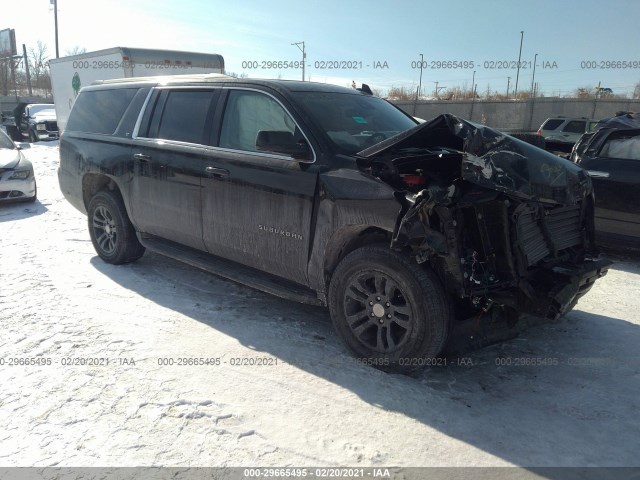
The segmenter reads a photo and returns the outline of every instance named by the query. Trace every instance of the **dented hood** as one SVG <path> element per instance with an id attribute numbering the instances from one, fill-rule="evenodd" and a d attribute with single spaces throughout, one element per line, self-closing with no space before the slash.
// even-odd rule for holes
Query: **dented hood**
<path id="1" fill-rule="evenodd" d="M 449 114 L 444 114 L 388 139 L 360 152 L 356 155 L 359 159 L 366 160 L 397 155 L 419 155 L 421 150 L 440 147 L 455 150 L 461 153 L 462 158 L 460 175 L 462 179 L 486 188 L 511 194 L 519 197 L 565 204 L 574 204 L 592 191 L 591 181 L 584 170 L 571 162 L 525 142 L 488 127 L 470 122 Z M 443 157 L 443 161 L 451 161 L 451 157 Z"/>

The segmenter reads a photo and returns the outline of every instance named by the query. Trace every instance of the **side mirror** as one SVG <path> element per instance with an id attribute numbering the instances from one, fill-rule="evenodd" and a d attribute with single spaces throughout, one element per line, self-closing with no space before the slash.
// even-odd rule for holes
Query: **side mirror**
<path id="1" fill-rule="evenodd" d="M 28 149 L 30 148 L 30 144 L 26 142 L 16 142 L 15 144 L 17 149 L 20 150 Z"/>
<path id="2" fill-rule="evenodd" d="M 296 159 L 300 159 L 304 160 L 309 158 L 309 146 L 306 141 L 302 140 L 296 142 L 292 133 L 285 131 L 261 131 L 258 132 L 256 143 L 256 149 L 260 151 L 278 153 L 291 156 Z"/>

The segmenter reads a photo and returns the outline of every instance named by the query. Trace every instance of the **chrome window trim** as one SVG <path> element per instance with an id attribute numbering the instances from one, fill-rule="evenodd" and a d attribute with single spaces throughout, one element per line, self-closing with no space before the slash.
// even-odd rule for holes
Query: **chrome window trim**
<path id="1" fill-rule="evenodd" d="M 241 153 L 244 155 L 288 161 L 302 161 L 289 156 L 271 153 L 246 151 L 213 146 L 168 139 L 160 139 L 144 137 L 139 137 L 136 139 L 144 143 L 146 147 L 157 147 L 159 143 L 169 146 L 200 149 L 200 151 L 204 150 L 206 152 L 219 152 L 236 154 Z"/>

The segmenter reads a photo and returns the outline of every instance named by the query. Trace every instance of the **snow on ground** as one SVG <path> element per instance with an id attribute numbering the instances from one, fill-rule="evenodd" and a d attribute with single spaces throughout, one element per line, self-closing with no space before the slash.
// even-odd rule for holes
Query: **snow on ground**
<path id="1" fill-rule="evenodd" d="M 25 152 L 35 165 L 39 197 L 35 204 L 0 206 L 0 322 L 0 466 L 389 466 L 590 466 L 639 465 L 640 355 L 640 261 L 621 260 L 564 321 L 531 329 L 516 339 L 472 353 L 460 363 L 426 370 L 414 378 L 388 374 L 355 363 L 332 331 L 327 311 L 285 301 L 235 284 L 158 255 L 147 254 L 135 264 L 120 266 L 105 265 L 94 253 L 83 216 L 65 201 L 57 186 L 57 143 L 40 142 Z M 239 359 L 266 359 L 269 365 L 232 365 Z M 210 361 L 204 365 L 177 365 L 182 357 L 187 363 Z M 66 365 L 95 359 L 98 365 Z M 545 358 L 553 365 L 529 365 Z"/>

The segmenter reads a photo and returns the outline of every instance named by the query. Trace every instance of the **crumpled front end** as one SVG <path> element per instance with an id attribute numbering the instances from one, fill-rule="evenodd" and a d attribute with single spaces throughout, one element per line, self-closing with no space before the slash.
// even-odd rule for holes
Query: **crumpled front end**
<path id="1" fill-rule="evenodd" d="M 526 313 L 555 318 L 567 311 L 605 273 L 610 262 L 597 259 L 598 253 L 594 245 L 593 194 L 590 179 L 580 167 L 536 147 L 489 128 L 462 120 L 450 115 L 442 116 L 359 153 L 360 167 L 394 187 L 402 207 L 393 237 L 392 248 L 409 251 L 419 263 L 429 262 L 449 291 L 473 309 L 488 311 L 498 309 L 510 316 Z"/>

